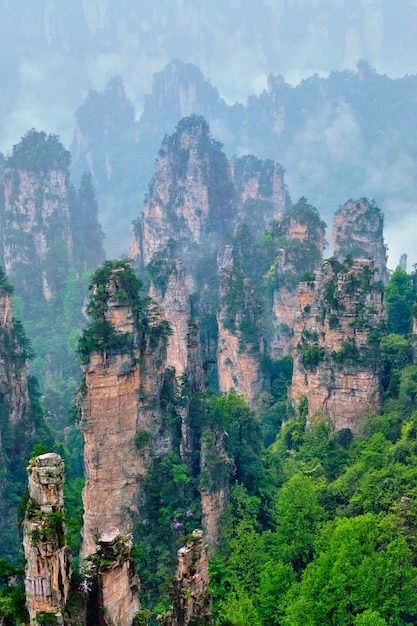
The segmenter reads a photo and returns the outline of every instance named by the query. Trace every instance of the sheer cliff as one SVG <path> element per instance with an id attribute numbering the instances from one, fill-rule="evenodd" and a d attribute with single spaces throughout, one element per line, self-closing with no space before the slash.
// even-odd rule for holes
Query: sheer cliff
<path id="1" fill-rule="evenodd" d="M 43 410 L 39 403 L 40 394 L 36 379 L 27 375 L 27 362 L 33 355 L 30 344 L 25 335 L 22 324 L 13 318 L 11 302 L 13 288 L 0 267 L 0 504 L 2 512 L 0 524 L 2 553 L 6 556 L 15 558 L 18 550 L 18 537 L 16 505 L 22 496 L 26 482 L 25 463 L 35 442 L 39 440 L 40 432 L 46 442 L 49 436 L 43 420 Z"/>
<path id="2" fill-rule="evenodd" d="M 143 494 L 139 481 L 145 478 L 151 464 L 151 454 L 166 454 L 172 446 L 168 430 L 163 428 L 160 399 L 163 386 L 166 357 L 166 335 L 168 328 L 162 320 L 151 325 L 146 310 L 146 301 L 139 298 L 140 283 L 125 262 L 108 263 L 93 277 L 93 291 L 89 309 L 94 321 L 83 333 L 79 345 L 85 379 L 79 395 L 80 425 L 85 440 L 84 457 L 86 483 L 83 494 L 84 509 L 83 542 L 83 556 L 92 553 L 95 546 L 94 536 L 117 526 L 125 534 L 132 532 L 138 519 L 138 510 Z M 109 504 L 103 509 L 103 501 Z"/>
<path id="3" fill-rule="evenodd" d="M 354 260 L 349 257 L 342 263 L 333 258 L 326 261 L 322 269 L 316 272 L 314 280 L 300 284 L 299 292 L 304 294 L 304 306 L 297 317 L 294 328 L 295 359 L 290 395 L 294 407 L 306 399 L 308 407 L 308 419 L 314 419 L 314 416 L 321 413 L 331 421 L 336 431 L 348 428 L 353 432 L 358 432 L 358 420 L 370 410 L 379 406 L 381 401 L 381 376 L 380 341 L 384 331 L 385 307 L 381 283 L 374 282 L 374 266 L 371 260 Z"/>
<path id="4" fill-rule="evenodd" d="M 78 198 L 69 181 L 70 154 L 64 149 L 57 136 L 31 130 L 27 132 L 19 144 L 15 145 L 11 154 L 6 160 L 3 181 L 1 213 L 1 235 L 5 269 L 14 282 L 16 291 L 26 300 L 28 310 L 43 298 L 47 300 L 60 288 L 70 265 L 77 265 L 84 269 L 93 266 L 102 260 L 102 236 L 97 220 L 97 211 L 91 186 L 91 179 L 86 176 L 83 181 Z"/>
<path id="5" fill-rule="evenodd" d="M 151 294 L 160 304 L 174 331 L 168 345 L 169 365 L 174 366 L 179 376 L 184 371 L 186 356 L 186 333 L 188 317 L 194 317 L 199 325 L 203 359 L 206 364 L 209 382 L 224 391 L 234 388 L 252 401 L 257 397 L 264 383 L 259 356 L 262 352 L 260 307 L 257 281 L 262 273 L 248 270 L 250 252 L 240 250 L 240 225 L 252 240 L 252 253 L 256 242 L 272 221 L 281 218 L 290 204 L 282 168 L 272 161 L 262 161 L 252 156 L 238 158 L 228 162 L 219 144 L 211 137 L 208 125 L 202 117 L 192 116 L 182 119 L 172 135 L 164 138 L 144 208 L 143 220 L 136 220 L 133 228 L 131 254 L 138 266 L 145 266 L 151 281 Z M 227 269 L 218 250 L 230 250 L 230 241 L 235 241 Z M 245 290 L 250 282 L 254 293 L 245 299 Z M 251 332 L 249 325 L 257 328 L 253 337 L 247 340 Z M 240 338 L 235 332 L 247 327 Z M 244 358 L 250 359 L 240 372 Z M 253 311 L 246 310 L 242 298 Z M 244 256 L 244 267 L 237 267 Z"/>
<path id="6" fill-rule="evenodd" d="M 385 285 L 388 281 L 387 260 L 387 248 L 385 244 L 383 235 L 384 217 L 374 200 L 370 202 L 365 198 L 355 201 L 350 200 L 338 209 L 334 217 L 332 233 L 332 240 L 335 257 L 342 261 L 349 254 L 355 258 L 365 258 L 373 259 L 377 279 L 382 280 Z"/>
<path id="7" fill-rule="evenodd" d="M 24 535 L 26 603 L 31 623 L 38 623 L 47 620 L 47 615 L 53 614 L 57 626 L 64 626 L 64 609 L 69 593 L 72 568 L 72 559 L 70 550 L 65 541 L 66 532 L 63 489 L 64 477 L 64 462 L 58 454 L 49 453 L 33 458 L 28 468 L 29 476 L 29 495 L 24 522 Z"/>

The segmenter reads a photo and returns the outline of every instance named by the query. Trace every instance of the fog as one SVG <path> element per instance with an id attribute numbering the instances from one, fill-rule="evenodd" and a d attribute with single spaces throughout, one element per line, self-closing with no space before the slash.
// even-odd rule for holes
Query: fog
<path id="1" fill-rule="evenodd" d="M 265 87 L 267 73 L 282 74 L 291 85 L 314 73 L 325 76 L 333 70 L 353 69 L 362 57 L 378 71 L 394 77 L 417 72 L 417 3 L 413 0 L 394 3 L 390 0 L 191 0 L 120 0 L 117 4 L 111 0 L 18 0 L 14 2 L 0 0 L 0 72 L 3 80 L 0 101 L 0 150 L 7 153 L 26 131 L 32 127 L 59 135 L 66 146 L 70 145 L 75 124 L 74 113 L 91 89 L 102 90 L 111 76 L 120 75 L 139 116 L 143 106 L 144 97 L 151 89 L 153 74 L 175 57 L 199 66 L 227 103 L 244 102 L 252 94 L 259 94 Z M 309 199 L 328 215 L 347 199 L 342 193 L 331 207 L 321 205 L 324 201 L 318 189 L 328 185 L 328 173 L 319 159 L 312 159 L 308 148 L 321 139 L 335 158 L 355 164 L 363 159 L 360 128 L 351 110 L 341 103 L 336 116 L 325 110 L 298 134 L 286 157 L 287 182 L 293 199 L 309 194 L 303 188 L 303 180 L 310 181 L 308 187 L 317 189 Z M 409 252 L 411 264 L 417 262 L 413 250 L 416 227 L 414 195 L 416 165 L 414 160 L 390 157 L 390 140 L 388 136 L 379 143 L 375 154 L 366 156 L 366 185 L 360 184 L 348 194 L 355 198 L 365 195 L 377 199 L 383 188 L 385 205 L 380 205 L 386 216 L 386 236 L 390 251 L 390 265 L 395 266 L 401 252 Z M 409 200 L 398 200 L 397 188 L 410 188 Z M 387 181 L 382 178 L 389 160 L 391 195 L 386 193 Z M 213 133 L 222 142 L 220 123 Z"/>

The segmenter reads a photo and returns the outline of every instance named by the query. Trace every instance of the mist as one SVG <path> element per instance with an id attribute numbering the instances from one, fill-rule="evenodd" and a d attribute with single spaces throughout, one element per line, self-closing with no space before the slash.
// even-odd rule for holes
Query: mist
<path id="1" fill-rule="evenodd" d="M 248 97 L 263 92 L 269 72 L 283 76 L 293 86 L 311 75 L 327 76 L 334 70 L 355 69 L 358 61 L 364 59 L 379 72 L 395 77 L 417 72 L 417 4 L 412 0 L 394 6 L 391 0 L 359 0 L 354 3 L 347 0 L 228 0 L 156 0 L 149 2 L 122 0 L 117 5 L 109 0 L 75 0 L 62 2 L 21 0 L 13 4 L 0 0 L 0 69 L 3 81 L 0 103 L 0 150 L 6 154 L 31 127 L 59 135 L 66 147 L 70 146 L 75 125 L 74 114 L 91 89 L 103 90 L 108 80 L 115 75 L 121 76 L 128 96 L 135 105 L 137 120 L 143 109 L 145 96 L 152 89 L 152 76 L 175 57 L 197 65 L 228 104 L 246 103 Z M 325 108 L 306 122 L 280 156 L 293 202 L 305 194 L 329 223 L 338 206 L 350 197 L 374 197 L 387 218 L 385 235 L 389 248 L 389 265 L 394 268 L 401 253 L 408 252 L 410 266 L 417 261 L 414 249 L 416 183 L 415 178 L 415 161 L 408 156 L 392 154 L 392 147 L 400 141 L 388 134 L 379 140 L 371 154 L 365 154 L 361 127 L 354 112 L 342 100 L 336 109 Z M 358 169 L 354 188 L 338 187 L 337 165 Z M 230 131 L 223 119 L 212 126 L 213 135 L 227 145 Z M 254 145 L 243 142 L 234 153 L 254 152 Z M 327 156 L 324 160 L 316 151 L 320 142 Z M 333 165 L 329 172 L 327 158 L 329 154 Z M 137 216 L 143 208 L 138 198 Z"/>

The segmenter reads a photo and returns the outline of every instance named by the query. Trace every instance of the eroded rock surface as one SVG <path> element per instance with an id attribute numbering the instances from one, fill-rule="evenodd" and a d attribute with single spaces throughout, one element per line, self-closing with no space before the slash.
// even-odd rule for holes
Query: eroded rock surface
<path id="1" fill-rule="evenodd" d="M 64 500 L 63 492 L 64 476 L 64 464 L 60 456 L 54 453 L 47 453 L 32 460 L 28 468 L 29 474 L 29 497 L 24 524 L 25 577 L 26 601 L 31 623 L 39 623 L 42 613 L 51 613 L 55 615 L 58 626 L 63 624 L 63 611 L 68 595 L 70 583 L 72 560 L 70 549 L 65 545 Z"/>
<path id="2" fill-rule="evenodd" d="M 299 287 L 305 292 L 304 307 L 300 312 L 294 327 L 294 341 L 296 348 L 292 383 L 290 393 L 291 401 L 295 406 L 305 397 L 308 403 L 308 419 L 320 412 L 330 419 L 336 431 L 347 428 L 357 433 L 359 419 L 369 410 L 379 406 L 381 399 L 381 387 L 378 328 L 385 315 L 384 299 L 380 288 L 374 281 L 373 261 L 366 259 L 352 261 L 344 265 L 332 258 L 317 272 L 315 282 L 306 289 L 305 284 Z"/>

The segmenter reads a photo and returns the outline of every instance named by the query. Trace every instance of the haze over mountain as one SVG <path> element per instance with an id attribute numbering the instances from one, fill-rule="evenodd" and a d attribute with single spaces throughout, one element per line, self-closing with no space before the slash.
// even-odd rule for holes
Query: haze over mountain
<path id="1" fill-rule="evenodd" d="M 292 84 L 316 72 L 320 74 L 339 69 L 353 69 L 362 57 L 379 71 L 394 77 L 417 71 L 416 51 L 417 5 L 411 0 L 402 0 L 400 5 L 389 0 L 321 0 L 315 3 L 308 0 L 228 0 L 181 0 L 145 2 L 121 0 L 116 4 L 108 0 L 76 0 L 65 2 L 19 0 L 16 4 L 0 0 L 0 37 L 2 88 L 0 100 L 0 150 L 8 150 L 28 128 L 33 127 L 60 134 L 65 144 L 70 142 L 73 112 L 89 89 L 101 89 L 114 74 L 121 75 L 139 112 L 145 95 L 150 90 L 152 75 L 175 57 L 198 65 L 229 102 L 244 101 L 250 94 L 262 91 L 267 73 L 283 74 Z"/>

